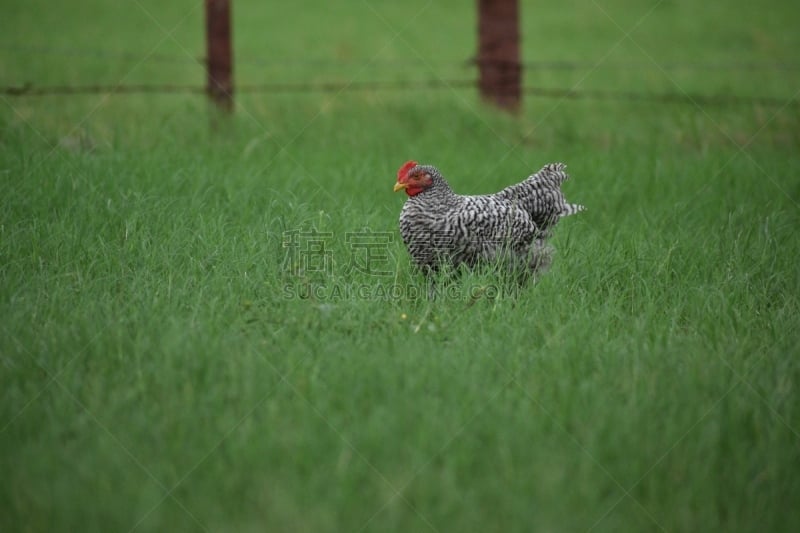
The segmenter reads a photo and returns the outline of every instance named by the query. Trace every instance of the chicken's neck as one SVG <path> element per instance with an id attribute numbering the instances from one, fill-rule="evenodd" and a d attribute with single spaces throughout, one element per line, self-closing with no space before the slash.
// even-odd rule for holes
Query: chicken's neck
<path id="1" fill-rule="evenodd" d="M 441 178 L 437 178 L 429 188 L 409 198 L 410 200 L 414 200 L 425 203 L 447 204 L 458 203 L 459 195 L 455 194 L 447 182 Z"/>

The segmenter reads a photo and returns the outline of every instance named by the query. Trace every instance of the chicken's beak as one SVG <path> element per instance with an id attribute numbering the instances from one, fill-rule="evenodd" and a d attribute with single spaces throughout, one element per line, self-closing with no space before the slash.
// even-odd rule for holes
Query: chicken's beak
<path id="1" fill-rule="evenodd" d="M 398 181 L 394 186 L 393 188 L 393 192 L 397 192 L 400 190 L 405 189 L 410 185 L 407 183 L 402 183 Z"/>

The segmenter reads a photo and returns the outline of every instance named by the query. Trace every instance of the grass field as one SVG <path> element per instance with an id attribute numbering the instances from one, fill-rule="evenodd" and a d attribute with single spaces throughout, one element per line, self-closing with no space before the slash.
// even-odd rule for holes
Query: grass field
<path id="1" fill-rule="evenodd" d="M 547 87 L 770 97 L 787 101 L 785 106 L 530 99 L 516 120 L 482 105 L 473 91 L 385 91 L 241 96 L 234 117 L 212 134 L 205 99 L 187 94 L 0 98 L 0 531 L 31 531 L 796 531 L 800 529 L 800 319 L 800 105 L 800 40 L 797 4 L 599 1 L 522 3 L 525 60 L 586 62 L 595 69 L 528 71 L 525 83 Z M 474 52 L 474 2 L 342 2 L 265 3 L 237 0 L 234 7 L 237 57 L 275 59 L 276 65 L 236 67 L 237 82 L 450 79 L 475 75 L 458 64 Z M 558 253 L 549 275 L 517 296 L 487 297 L 497 282 L 486 272 L 464 276 L 449 295 L 430 301 L 395 232 L 403 196 L 391 192 L 396 169 L 409 158 L 437 165 L 460 193 L 490 193 L 555 160 L 569 164 L 568 198 L 589 208 L 559 224 L 554 241 Z M 39 0 L 11 2 L 0 25 L 0 84 L 203 83 L 203 70 L 190 62 L 120 61 L 87 50 L 202 56 L 202 1 L 81 2 L 79 7 Z M 287 263 L 287 231 L 320 231 L 328 272 L 299 271 Z M 365 229 L 390 237 L 378 274 L 346 268 L 357 254 L 347 237 Z"/>

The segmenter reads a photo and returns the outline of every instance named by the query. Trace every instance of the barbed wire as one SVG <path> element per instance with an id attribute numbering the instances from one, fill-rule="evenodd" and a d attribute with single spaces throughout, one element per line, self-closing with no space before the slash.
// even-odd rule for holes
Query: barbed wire
<path id="1" fill-rule="evenodd" d="M 778 107 L 799 103 L 796 98 L 790 98 L 718 94 L 658 93 L 585 89 L 581 90 L 530 86 L 522 86 L 521 92 L 536 97 L 581 100 L 597 100 L 712 105 L 722 106 L 739 105 L 755 105 Z M 257 84 L 242 84 L 235 87 L 235 92 L 242 94 L 279 94 L 353 92 L 362 91 L 461 90 L 478 88 L 477 79 L 438 80 L 401 81 L 309 82 Z M 108 85 L 101 84 L 38 86 L 28 84 L 20 86 L 10 86 L 0 87 L 0 94 L 12 97 L 68 96 L 106 94 L 185 94 L 202 95 L 207 93 L 206 86 L 190 84 L 142 84 Z M 501 92 L 509 87 L 494 86 Z"/>
<path id="2" fill-rule="evenodd" d="M 541 60 L 537 61 L 524 61 L 513 64 L 529 70 L 562 70 L 566 71 L 592 69 L 625 70 L 647 70 L 658 69 L 670 70 L 771 71 L 800 71 L 800 64 L 779 61 L 773 62 L 722 61 L 712 62 L 664 62 L 657 67 L 651 62 L 605 62 L 600 65 L 592 61 Z M 269 67 L 302 65 L 339 67 L 362 66 L 366 63 L 376 67 L 423 67 L 427 66 L 473 68 L 481 64 L 505 65 L 509 62 L 493 60 L 483 60 L 473 57 L 461 59 L 446 59 L 419 61 L 399 59 L 319 58 L 304 57 L 296 58 L 266 58 L 236 57 L 236 64 L 240 66 Z M 146 57 L 133 52 L 81 47 L 57 47 L 42 45 L 0 45 L 0 50 L 21 55 L 48 55 L 102 59 L 112 59 L 135 62 L 148 62 L 168 64 L 206 65 L 206 58 L 202 56 L 194 57 L 184 54 L 155 53 Z"/>
<path id="3" fill-rule="evenodd" d="M 708 105 L 743 105 L 783 106 L 788 99 L 769 96 L 745 96 L 726 94 L 707 95 L 703 94 L 663 93 L 599 90 L 581 90 L 527 86 L 520 89 L 524 94 L 544 98 L 611 100 L 636 102 L 689 103 Z M 248 84 L 237 85 L 236 92 L 246 94 L 318 93 L 352 91 L 380 91 L 462 89 L 476 89 L 476 79 L 436 79 L 429 80 L 343 82 L 339 81 Z M 13 97 L 108 94 L 206 94 L 206 86 L 188 84 L 132 84 L 118 85 L 98 84 L 38 86 L 27 83 L 22 85 L 0 87 L 0 94 Z M 132 52 L 82 47 L 59 47 L 38 45 L 8 44 L 0 46 L 0 51 L 29 55 L 52 55 L 139 62 L 147 61 L 166 64 L 189 64 L 205 67 L 207 59 L 183 54 L 156 53 L 146 57 Z M 777 62 L 690 62 L 660 64 L 660 69 L 671 70 L 800 71 L 800 64 Z M 364 61 L 356 59 L 288 58 L 269 59 L 237 58 L 236 65 L 267 67 L 290 66 L 363 66 Z M 509 62 L 471 57 L 463 60 L 444 59 L 436 61 L 380 60 L 369 60 L 370 66 L 443 67 L 447 66 L 468 69 L 483 65 L 509 66 Z M 581 70 L 598 68 L 595 63 L 587 61 L 530 61 L 511 64 L 526 70 Z M 604 63 L 599 68 L 626 70 L 656 68 L 652 63 L 625 62 L 621 63 Z M 504 87 L 494 87 L 495 92 L 502 92 Z"/>

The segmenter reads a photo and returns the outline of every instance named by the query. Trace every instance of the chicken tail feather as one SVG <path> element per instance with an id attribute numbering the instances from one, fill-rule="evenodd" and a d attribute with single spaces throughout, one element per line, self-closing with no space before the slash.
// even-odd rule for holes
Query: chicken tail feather
<path id="1" fill-rule="evenodd" d="M 561 218 L 572 215 L 585 210 L 585 206 L 578 204 L 564 204 L 564 206 L 559 214 Z"/>

